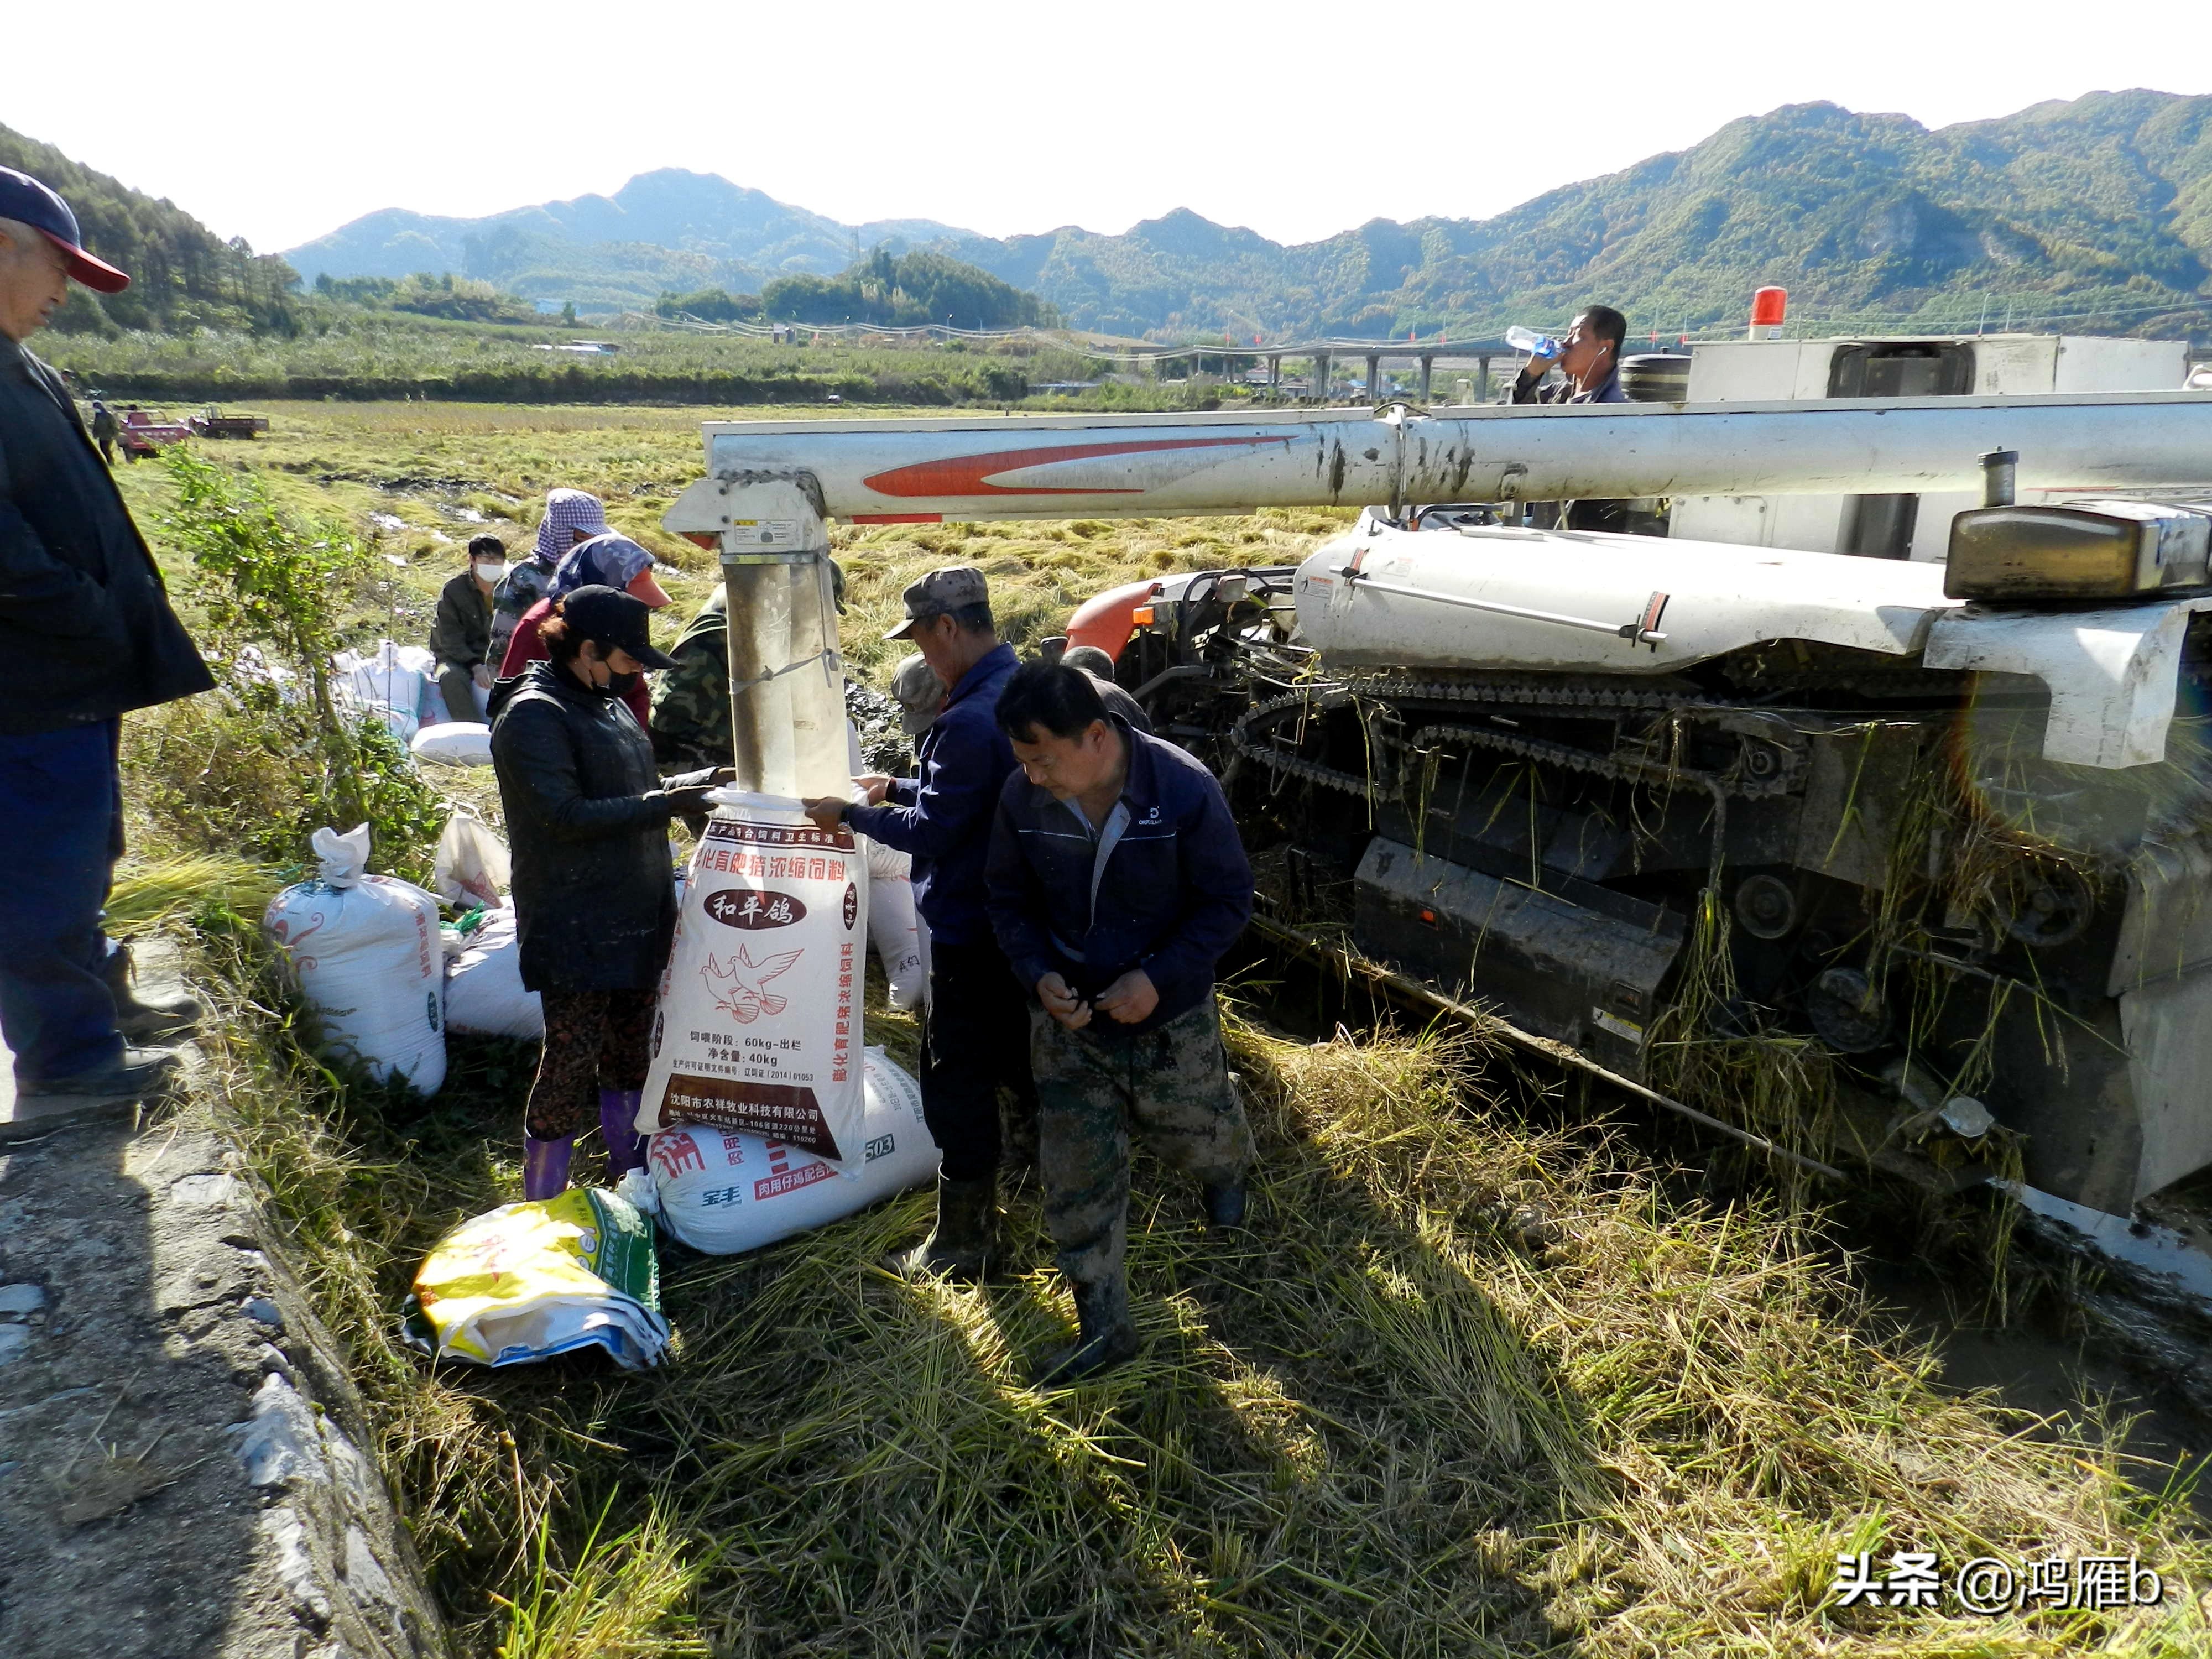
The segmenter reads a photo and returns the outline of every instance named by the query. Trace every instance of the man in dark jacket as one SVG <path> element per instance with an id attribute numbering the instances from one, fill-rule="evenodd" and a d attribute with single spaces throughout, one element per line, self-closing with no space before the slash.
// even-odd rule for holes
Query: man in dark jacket
<path id="1" fill-rule="evenodd" d="M 910 640 L 949 691 L 920 749 L 917 779 L 860 778 L 869 805 L 827 799 L 807 802 L 807 811 L 826 829 L 842 820 L 855 830 L 913 855 L 914 896 L 932 939 L 930 1008 L 920 1079 L 927 1122 L 941 1153 L 936 1224 L 922 1244 L 893 1260 L 901 1273 L 981 1276 L 996 1249 L 996 1187 L 1003 1146 L 996 1091 L 1003 1085 L 1015 1092 L 1018 1125 L 1036 1111 L 1028 1072 L 1025 1001 L 995 940 L 985 909 L 984 870 L 994 803 L 1016 761 L 993 715 L 1001 689 L 1018 667 L 1016 654 L 996 635 L 984 576 L 971 567 L 934 569 L 904 590 L 905 619 L 885 637 Z"/>
<path id="2" fill-rule="evenodd" d="M 15 1057 L 18 1093 L 133 1097 L 159 1087 L 175 1064 L 170 1051 L 125 1045 L 187 1029 L 198 1010 L 188 1001 L 143 1004 L 130 992 L 128 956 L 103 934 L 100 912 L 121 843 L 120 785 L 116 762 L 120 714 L 210 690 L 212 678 L 170 606 L 158 571 L 59 377 L 21 346 L 64 301 L 71 277 L 102 292 L 119 292 L 130 279 L 83 251 L 74 216 L 61 198 L 27 174 L 0 167 L 0 656 L 9 663 L 9 696 L 0 708 L 0 862 L 10 881 L 0 913 L 0 1027 Z"/>
<path id="3" fill-rule="evenodd" d="M 1186 751 L 1136 731 L 1106 708 L 1095 680 L 1075 667 L 1039 662 L 1010 678 L 997 709 L 1022 770 L 1006 781 L 996 809 L 988 869 L 989 920 L 1020 983 L 1032 990 L 1030 1060 L 1038 1092 L 1045 1221 L 1077 1296 L 1079 1340 L 1041 1368 L 1041 1385 L 1063 1385 L 1121 1363 L 1136 1352 L 1124 1270 L 1131 1126 L 1143 1132 L 1163 1160 L 1199 1178 L 1209 1220 L 1220 1227 L 1242 1224 L 1252 1139 L 1228 1078 L 1214 990 L 1215 965 L 1249 918 L 1254 884 L 1239 834 L 1218 782 Z"/>
<path id="4" fill-rule="evenodd" d="M 467 567 L 448 580 L 441 590 L 428 646 L 437 663 L 438 684 L 449 720 L 472 723 L 488 717 L 479 710 L 476 692 L 490 690 L 495 677 L 489 661 L 494 613 L 493 592 L 505 574 L 505 545 L 496 535 L 486 533 L 472 538 L 466 547 Z"/>

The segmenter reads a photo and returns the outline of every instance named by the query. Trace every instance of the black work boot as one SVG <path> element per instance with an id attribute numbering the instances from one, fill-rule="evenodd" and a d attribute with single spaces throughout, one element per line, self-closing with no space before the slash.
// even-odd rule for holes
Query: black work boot
<path id="1" fill-rule="evenodd" d="M 42 1079 L 17 1079 L 16 1092 L 19 1096 L 59 1096 L 120 1099 L 142 1099 L 168 1095 L 176 1086 L 179 1065 L 178 1054 L 170 1049 L 128 1047 L 116 1058 L 88 1072 Z"/>
<path id="2" fill-rule="evenodd" d="M 1075 1344 L 1050 1354 L 1033 1370 L 1033 1386 L 1041 1389 L 1063 1389 L 1117 1367 L 1136 1355 L 1141 1344 L 1128 1312 L 1126 1278 L 1120 1275 L 1097 1285 L 1079 1282 L 1073 1287 L 1079 1318 L 1079 1336 Z"/>
<path id="3" fill-rule="evenodd" d="M 130 946 L 118 945 L 110 951 L 101 972 L 115 1008 L 117 1029 L 129 1044 L 141 1045 L 186 1034 L 196 1027 L 204 1012 L 196 1000 L 181 993 L 160 997 L 150 1002 L 138 997 L 133 988 L 135 971 Z"/>
<path id="4" fill-rule="evenodd" d="M 1208 1183 L 1203 1187 L 1203 1200 L 1208 1226 L 1219 1229 L 1236 1229 L 1243 1226 L 1247 1208 L 1247 1194 L 1243 1182 L 1240 1179 L 1232 1182 Z"/>
<path id="5" fill-rule="evenodd" d="M 907 1279 L 940 1274 L 964 1283 L 981 1279 L 988 1273 L 996 1255 L 996 1175 L 968 1181 L 953 1181 L 940 1174 L 938 1183 L 937 1216 L 931 1232 L 919 1246 L 890 1255 L 884 1265 Z"/>

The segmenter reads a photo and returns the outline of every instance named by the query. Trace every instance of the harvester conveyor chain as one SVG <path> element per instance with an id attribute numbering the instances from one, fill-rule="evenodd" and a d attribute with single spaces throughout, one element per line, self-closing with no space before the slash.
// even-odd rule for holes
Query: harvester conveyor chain
<path id="1" fill-rule="evenodd" d="M 1551 707 L 1584 712 L 1614 709 L 1682 714 L 1698 720 L 1741 715 L 1770 723 L 1775 712 L 1668 691 L 1515 683 L 1472 686 L 1462 684 L 1385 680 L 1291 692 L 1254 706 L 1231 727 L 1231 743 L 1237 755 L 1286 775 L 1365 798 L 1374 793 L 1369 779 L 1253 742 L 1247 728 L 1275 715 L 1303 708 L 1329 708 L 1356 702 L 1475 703 L 1504 702 L 1521 707 Z M 1786 760 L 1770 778 L 1722 777 L 1642 757 L 1603 756 L 1572 745 L 1469 726 L 1433 725 L 1416 730 L 1407 746 L 1419 751 L 1428 736 L 1445 733 L 1467 738 L 1490 749 L 1589 775 L 1632 783 L 1681 782 L 1753 799 L 1787 793 L 1802 775 L 1806 757 L 1802 742 L 1784 747 Z"/>

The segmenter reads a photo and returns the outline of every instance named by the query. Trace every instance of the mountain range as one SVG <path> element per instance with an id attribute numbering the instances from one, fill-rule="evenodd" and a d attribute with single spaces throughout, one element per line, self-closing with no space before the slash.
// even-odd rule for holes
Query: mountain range
<path id="1" fill-rule="evenodd" d="M 1601 298 L 1626 310 L 1636 330 L 1669 332 L 1740 316 L 1751 288 L 1773 281 L 1790 289 L 1796 313 L 1863 326 L 2027 323 L 2130 332 L 2207 331 L 2212 313 L 2212 98 L 2131 90 L 2037 105 L 2005 118 L 1931 130 L 1903 115 L 1857 113 L 1826 102 L 1734 120 L 1694 147 L 1548 192 L 1494 217 L 1374 221 L 1319 242 L 1289 246 L 1181 209 L 1111 235 L 1073 227 L 999 240 L 921 219 L 848 226 L 712 176 L 671 169 L 638 176 L 611 197 L 587 197 L 466 221 L 391 211 L 369 216 L 285 255 L 303 273 L 392 275 L 447 267 L 525 295 L 602 307 L 641 305 L 667 289 L 750 289 L 783 273 L 838 271 L 874 245 L 940 250 L 1051 302 L 1073 326 L 1158 337 L 1489 330 L 1510 320 L 1561 319 L 1577 305 Z"/>

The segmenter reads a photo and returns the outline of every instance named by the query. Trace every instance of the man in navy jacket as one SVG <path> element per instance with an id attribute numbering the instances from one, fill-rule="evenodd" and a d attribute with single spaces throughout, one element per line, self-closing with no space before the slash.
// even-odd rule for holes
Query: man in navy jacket
<path id="1" fill-rule="evenodd" d="M 0 863 L 9 880 L 0 909 L 0 1027 L 15 1057 L 18 1093 L 133 1098 L 164 1086 L 176 1063 L 169 1049 L 125 1046 L 179 1033 L 199 1012 L 188 998 L 143 1003 L 131 992 L 129 953 L 106 938 L 100 915 L 123 836 L 117 749 L 121 714 L 209 690 L 212 678 L 170 606 L 156 566 L 58 375 L 21 345 L 64 301 L 71 279 L 103 292 L 118 292 L 130 279 L 83 250 L 74 215 L 58 195 L 27 174 L 0 167 L 0 658 L 8 663 L 9 695 L 0 714 Z"/>
<path id="2" fill-rule="evenodd" d="M 984 576 L 969 566 L 934 569 L 904 590 L 905 620 L 885 638 L 909 639 L 949 691 L 921 745 L 917 779 L 860 778 L 868 805 L 824 799 L 805 804 L 824 828 L 843 820 L 854 830 L 913 855 L 914 891 L 931 939 L 931 986 L 920 1079 L 926 1120 L 940 1152 L 937 1218 L 921 1245 L 893 1257 L 891 1265 L 902 1273 L 981 1277 L 996 1249 L 996 1185 L 1003 1151 L 997 1092 L 1002 1085 L 1013 1091 L 1017 1123 L 1033 1118 L 1024 994 L 1009 970 L 985 913 L 983 873 L 994 810 L 1015 758 L 993 714 L 1001 690 L 1018 666 L 1014 652 L 997 638 Z"/>
<path id="3" fill-rule="evenodd" d="M 1040 1383 L 1062 1386 L 1121 1363 L 1137 1351 L 1124 1272 L 1130 1126 L 1140 1129 L 1163 1160 L 1200 1179 L 1210 1222 L 1227 1227 L 1241 1224 L 1252 1139 L 1228 1078 L 1214 989 L 1215 963 L 1242 931 L 1252 910 L 1252 873 L 1220 786 L 1196 759 L 1109 713 L 1095 681 L 1075 668 L 1036 662 L 1015 672 L 999 699 L 998 719 L 1022 768 L 1000 793 L 988 865 L 990 922 L 1018 981 L 1030 990 L 1030 1062 L 1038 1092 L 1045 1221 L 1077 1296 L 1079 1340 L 1041 1367 Z"/>

